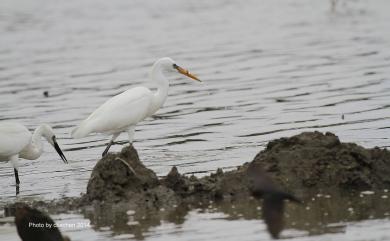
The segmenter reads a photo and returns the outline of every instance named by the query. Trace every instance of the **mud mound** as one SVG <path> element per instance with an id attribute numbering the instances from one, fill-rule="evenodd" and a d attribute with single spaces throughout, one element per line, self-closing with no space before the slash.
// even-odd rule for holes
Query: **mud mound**
<path id="1" fill-rule="evenodd" d="M 116 202 L 117 201 L 134 197 L 134 193 L 140 193 L 145 192 L 159 185 L 159 180 L 154 172 L 143 165 L 139 159 L 138 154 L 132 145 L 122 149 L 121 153 L 115 154 L 108 154 L 97 163 L 92 172 L 87 188 L 87 197 L 91 200 L 107 200 Z"/>
<path id="2" fill-rule="evenodd" d="M 139 159 L 137 152 L 131 145 L 123 148 L 121 152 L 117 154 L 110 154 L 99 160 L 92 172 L 87 188 L 87 192 L 82 202 L 86 204 L 94 200 L 108 202 L 125 202 L 133 206 L 139 205 L 159 208 L 173 205 L 177 205 L 183 202 L 210 200 L 229 199 L 243 195 L 248 196 L 249 192 L 243 179 L 244 175 L 244 169 L 240 168 L 234 171 L 223 173 L 220 168 L 215 174 L 201 178 L 197 178 L 193 176 L 188 177 L 180 174 L 175 166 L 173 167 L 169 174 L 165 177 L 159 180 L 154 172 L 143 165 Z"/>
<path id="3" fill-rule="evenodd" d="M 367 149 L 352 143 L 341 143 L 337 136 L 329 132 L 324 134 L 317 132 L 306 132 L 289 138 L 283 138 L 272 141 L 268 144 L 266 149 L 258 154 L 253 161 L 262 165 L 266 171 L 270 174 L 284 187 L 290 190 L 302 190 L 314 188 L 329 189 L 337 188 L 351 190 L 359 190 L 385 188 L 390 187 L 390 152 L 384 149 L 375 148 L 371 149 Z"/>
<path id="4" fill-rule="evenodd" d="M 390 152 L 380 148 L 367 149 L 352 143 L 341 143 L 337 136 L 331 133 L 307 132 L 288 138 L 283 138 L 271 141 L 263 151 L 259 152 L 251 163 L 245 163 L 234 170 L 225 172 L 220 169 L 215 173 L 200 178 L 180 174 L 174 166 L 167 176 L 159 179 L 153 171 L 145 167 L 139 159 L 137 152 L 133 146 L 124 147 L 120 153 L 110 154 L 99 160 L 92 172 L 87 188 L 87 193 L 80 198 L 64 198 L 48 202 L 40 201 L 32 201 L 31 206 L 50 211 L 54 213 L 83 209 L 96 226 L 124 225 L 118 223 L 128 223 L 127 210 L 135 210 L 140 217 L 150 216 L 153 221 L 147 227 L 155 226 L 160 224 L 162 215 L 167 215 L 166 220 L 177 220 L 182 221 L 190 209 L 199 207 L 205 208 L 214 203 L 220 206 L 223 211 L 225 204 L 231 204 L 247 206 L 253 205 L 250 214 L 257 213 L 258 201 L 250 197 L 263 199 L 263 216 L 271 233 L 275 238 L 279 234 L 283 220 L 283 200 L 287 199 L 298 202 L 312 199 L 312 193 L 336 193 L 345 190 L 349 193 L 353 191 L 384 189 L 390 189 Z M 13 206 L 5 207 L 5 216 L 12 214 Z M 142 239 L 142 231 L 138 229 L 138 235 Z M 348 209 L 342 206 L 342 210 Z M 103 216 L 105 221 L 101 221 Z"/>
<path id="5" fill-rule="evenodd" d="M 188 177 L 180 174 L 174 166 L 169 174 L 160 181 L 162 185 L 173 190 L 179 198 L 188 202 L 192 200 L 196 201 L 225 200 L 229 200 L 249 195 L 249 191 L 245 176 L 245 168 L 240 167 L 236 170 L 223 173 L 222 169 L 218 169 L 217 172 L 201 178 L 197 178 L 193 176 Z"/>
<path id="6" fill-rule="evenodd" d="M 307 132 L 288 138 L 283 138 L 272 141 L 268 144 L 266 149 L 260 152 L 253 161 L 264 169 L 282 189 L 295 193 L 307 190 L 328 189 L 364 190 L 369 189 L 390 188 L 390 152 L 378 148 L 366 149 L 353 143 L 341 143 L 337 136 L 331 133 L 323 134 L 319 132 Z M 88 201 L 126 202 L 136 206 L 164 207 L 192 201 L 199 202 L 221 200 L 237 200 L 250 197 L 250 192 L 246 171 L 249 163 L 244 164 L 233 171 L 223 172 L 220 168 L 216 173 L 200 178 L 181 175 L 175 166 L 167 176 L 159 180 L 154 172 L 143 165 L 139 159 L 137 152 L 133 147 L 124 147 L 121 153 L 108 155 L 99 161 L 93 171 L 88 184 L 86 197 Z"/>

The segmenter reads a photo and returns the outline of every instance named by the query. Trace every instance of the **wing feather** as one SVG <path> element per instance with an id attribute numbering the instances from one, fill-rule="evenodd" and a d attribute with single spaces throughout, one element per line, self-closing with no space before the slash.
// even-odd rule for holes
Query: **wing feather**
<path id="1" fill-rule="evenodd" d="M 0 122 L 0 157 L 9 157 L 13 155 L 17 154 L 28 145 L 31 141 L 32 134 L 25 126 L 18 123 L 8 122 Z"/>
<path id="2" fill-rule="evenodd" d="M 72 132 L 72 138 L 79 138 L 84 137 L 91 133 L 113 133 L 120 132 L 146 118 L 152 103 L 153 93 L 148 89 L 144 87 L 136 87 L 113 97 L 107 101 L 98 108 L 74 130 Z"/>

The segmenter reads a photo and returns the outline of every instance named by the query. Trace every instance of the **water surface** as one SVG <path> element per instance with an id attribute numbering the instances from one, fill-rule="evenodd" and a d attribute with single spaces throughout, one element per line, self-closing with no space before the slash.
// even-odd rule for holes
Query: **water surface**
<path id="1" fill-rule="evenodd" d="M 153 86 L 148 79 L 148 73 L 153 62 L 160 57 L 169 56 L 199 76 L 204 82 L 200 84 L 178 76 L 171 79 L 170 93 L 164 107 L 153 117 L 136 126 L 135 145 L 145 165 L 161 176 L 166 174 L 174 164 L 182 173 L 207 173 L 221 167 L 228 169 L 249 161 L 272 139 L 311 130 L 333 131 L 345 142 L 355 142 L 366 147 L 389 147 L 390 35 L 388 30 L 390 2 L 383 0 L 366 0 L 342 1 L 332 13 L 329 1 L 312 0 L 218 1 L 195 0 L 137 1 L 72 0 L 63 2 L 46 0 L 28 1 L 2 0 L 0 6 L 0 120 L 20 121 L 32 130 L 42 123 L 48 123 L 53 126 L 70 164 L 64 165 L 53 149 L 45 143 L 47 152 L 37 161 L 22 161 L 20 170 L 21 188 L 20 198 L 49 199 L 78 195 L 85 190 L 89 176 L 107 141 L 107 136 L 97 135 L 78 140 L 70 139 L 71 129 L 108 98 L 133 86 L 142 85 Z M 223 212 L 201 214 L 195 210 L 189 213 L 184 224 L 179 226 L 164 222 L 150 231 L 147 240 L 162 238 L 170 240 L 226 239 L 235 240 L 243 235 L 249 240 L 268 239 L 261 219 L 227 221 Z M 377 228 L 389 226 L 389 220 L 378 216 L 378 220 L 368 220 L 349 224 L 343 232 L 351 240 L 356 240 L 354 234 L 365 240 L 361 226 L 369 226 L 372 240 L 379 240 Z M 14 176 L 8 163 L 0 163 L 1 203 L 13 202 L 15 198 Z M 91 229 L 69 233 L 76 240 L 108 240 L 110 231 L 96 232 Z M 0 234 L 1 239 L 16 240 L 15 234 L 5 225 L 5 234 Z M 323 235 L 313 240 L 328 240 L 328 235 Z M 125 141 L 128 135 L 121 135 L 118 140 Z M 112 151 L 119 151 L 121 146 L 113 146 Z M 43 96 L 44 90 L 49 92 L 48 99 Z M 84 219 L 76 215 L 70 219 Z"/>

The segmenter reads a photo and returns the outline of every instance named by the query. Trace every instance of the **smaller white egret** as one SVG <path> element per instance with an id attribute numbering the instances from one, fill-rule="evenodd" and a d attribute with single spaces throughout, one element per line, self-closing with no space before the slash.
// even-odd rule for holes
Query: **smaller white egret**
<path id="1" fill-rule="evenodd" d="M 38 159 L 43 152 L 43 144 L 41 140 L 41 137 L 45 138 L 55 149 L 60 156 L 64 163 L 67 163 L 67 160 L 57 143 L 56 138 L 51 127 L 46 124 L 41 125 L 35 130 L 33 134 L 23 125 L 18 123 L 8 122 L 0 122 L 0 161 L 10 161 L 12 166 L 13 166 L 17 189 L 17 194 L 20 181 L 19 182 L 18 167 L 18 157 L 25 159 L 32 160 Z"/>
<path id="2" fill-rule="evenodd" d="M 152 115 L 162 107 L 167 97 L 169 85 L 166 75 L 170 73 L 179 73 L 189 77 L 195 80 L 200 81 L 196 76 L 192 74 L 187 70 L 177 65 L 171 58 L 166 57 L 160 59 L 155 62 L 152 68 L 150 77 L 157 84 L 157 91 L 153 92 L 149 89 L 142 86 L 133 88 L 126 91 L 111 98 L 99 107 L 86 119 L 76 128 L 72 132 L 72 138 L 81 138 L 93 133 L 104 133 L 113 135 L 111 139 L 103 153 L 102 156 L 106 155 L 110 147 L 121 132 L 128 131 L 130 145 L 133 141 L 135 125 L 139 122 Z"/>

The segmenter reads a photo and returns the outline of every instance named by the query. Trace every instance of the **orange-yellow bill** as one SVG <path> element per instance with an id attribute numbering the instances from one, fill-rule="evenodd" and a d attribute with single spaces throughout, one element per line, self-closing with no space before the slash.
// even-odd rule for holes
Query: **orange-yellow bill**
<path id="1" fill-rule="evenodd" d="M 183 68 L 179 66 L 178 66 L 175 68 L 179 71 L 178 72 L 191 78 L 200 82 L 202 81 L 197 77 L 189 72 L 188 70 Z"/>

